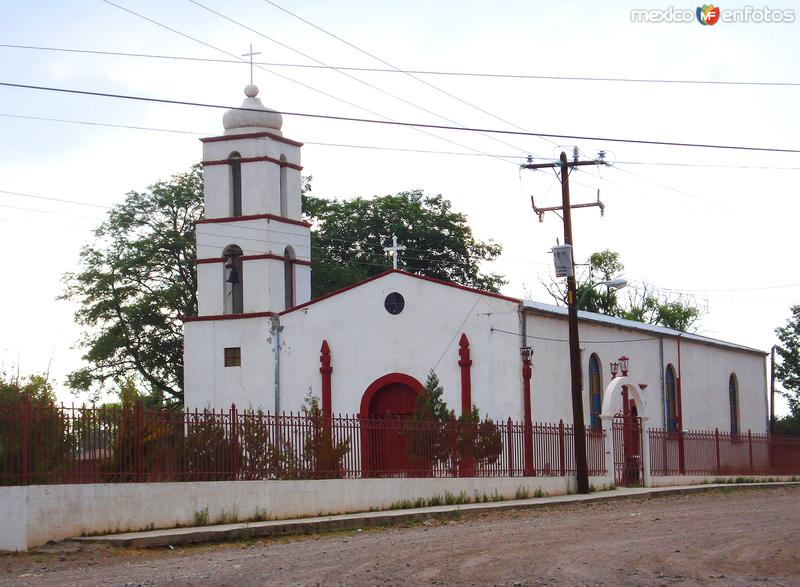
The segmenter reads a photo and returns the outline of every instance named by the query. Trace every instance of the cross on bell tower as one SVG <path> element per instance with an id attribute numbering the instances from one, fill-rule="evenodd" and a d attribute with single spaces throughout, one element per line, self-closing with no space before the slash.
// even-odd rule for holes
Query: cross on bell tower
<path id="1" fill-rule="evenodd" d="M 242 57 L 249 57 L 250 67 L 250 84 L 253 84 L 253 56 L 262 54 L 259 52 L 253 52 L 253 47 L 250 43 L 250 49 L 249 53 L 243 54 L 242 53 Z"/>
<path id="2" fill-rule="evenodd" d="M 393 258 L 393 269 L 397 270 L 398 266 L 398 261 L 399 253 L 406 250 L 407 247 L 404 245 L 398 245 L 398 241 L 396 235 L 392 234 L 392 247 L 384 247 L 383 251 L 390 253 Z"/>

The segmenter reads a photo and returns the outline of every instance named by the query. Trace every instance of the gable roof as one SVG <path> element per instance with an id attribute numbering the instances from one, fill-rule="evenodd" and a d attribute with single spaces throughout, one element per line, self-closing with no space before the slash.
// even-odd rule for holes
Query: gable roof
<path id="1" fill-rule="evenodd" d="M 591 322 L 598 324 L 639 331 L 659 336 L 666 336 L 699 343 L 763 355 L 769 354 L 761 350 L 716 339 L 661 326 L 639 322 L 592 312 L 578 311 L 578 317 L 580 321 Z M 564 307 L 527 300 L 522 302 L 524 310 L 535 313 L 548 314 L 564 319 L 568 319 L 568 310 Z"/>
<path id="2" fill-rule="evenodd" d="M 370 282 L 375 281 L 395 273 L 408 277 L 434 283 L 440 285 L 462 290 L 488 297 L 504 300 L 517 304 L 522 303 L 522 300 L 454 283 L 397 269 L 391 269 L 381 273 L 319 297 L 298 305 L 279 313 L 281 316 L 310 306 L 319 302 L 362 286 Z"/>
<path id="3" fill-rule="evenodd" d="M 381 273 L 319 297 L 279 313 L 283 315 L 297 311 L 332 297 L 340 295 L 348 291 L 396 273 L 407 277 L 461 290 L 518 304 L 526 311 L 554 316 L 563 319 L 568 319 L 568 311 L 565 307 L 511 297 L 397 269 L 391 269 Z M 763 356 L 769 353 L 758 349 L 661 326 L 634 321 L 592 312 L 578 311 L 578 317 L 580 321 L 644 332 L 657 336 L 666 336 L 718 347 L 758 354 Z"/>

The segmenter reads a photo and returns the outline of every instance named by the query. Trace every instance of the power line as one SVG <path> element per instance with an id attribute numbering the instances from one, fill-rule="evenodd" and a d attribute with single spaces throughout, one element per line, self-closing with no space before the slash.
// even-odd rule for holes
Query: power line
<path id="1" fill-rule="evenodd" d="M 641 342 L 657 340 L 657 337 L 647 337 L 645 338 L 615 340 L 581 340 L 581 343 L 594 344 L 605 344 L 622 343 Z M 554 342 L 569 342 L 568 339 L 553 338 L 537 336 L 526 334 L 524 338 Z M 520 337 L 524 335 L 520 333 L 505 330 L 494 327 L 490 327 L 490 331 L 495 332 L 499 332 Z"/>
<path id="2" fill-rule="evenodd" d="M 137 130 L 197 135 L 202 135 L 205 133 L 172 129 L 167 129 L 141 126 L 94 122 L 92 121 L 80 121 L 56 118 L 0 113 L 0 116 L 10 118 L 47 121 L 54 122 L 76 124 Z M 209 133 L 207 136 L 213 133 Z"/>
<path id="3" fill-rule="evenodd" d="M 492 153 L 486 154 L 474 152 L 447 151 L 374 145 L 304 141 L 304 145 L 328 147 L 386 151 L 455 156 L 483 157 L 519 159 L 520 155 Z M 170 129 L 102 122 L 5 113 L 0 113 L 0 117 L 62 123 L 158 132 L 175 133 L 199 136 L 212 136 L 216 133 L 210 131 L 202 132 L 177 129 Z M 800 171 L 800 167 L 783 166 L 749 165 L 673 162 L 643 161 L 615 161 L 610 167 L 621 165 L 656 166 L 667 166 L 697 168 L 740 169 L 747 170 L 783 170 Z M 536 159 L 547 160 L 556 158 L 534 158 Z"/>
<path id="4" fill-rule="evenodd" d="M 457 77 L 472 77 L 481 78 L 594 82 L 638 83 L 697 85 L 799 87 L 800 82 L 716 80 L 645 78 L 621 77 L 565 76 L 534 74 L 525 74 L 412 69 L 364 67 L 358 67 L 338 65 L 317 65 L 309 64 L 254 61 L 254 65 L 304 69 L 334 69 L 346 71 Z M 136 53 L 102 50 L 94 50 L 41 46 L 10 44 L 0 44 L 4 48 L 84 54 L 201 62 L 231 64 L 239 64 L 244 62 L 238 59 L 220 59 L 145 53 Z"/>
<path id="5" fill-rule="evenodd" d="M 264 0 L 270 5 L 284 12 L 319 31 L 326 35 L 331 37 L 361 53 L 391 68 L 398 73 L 402 73 L 415 80 L 447 96 L 480 112 L 522 131 L 527 131 L 527 130 L 478 106 L 455 95 L 425 80 L 418 78 L 410 72 L 402 70 L 393 64 L 331 32 L 319 26 L 270 0 Z M 552 143 L 549 139 L 542 139 Z"/>
<path id="6" fill-rule="evenodd" d="M 613 164 L 616 165 L 664 166 L 698 168 L 742 169 L 749 170 L 757 169 L 758 170 L 800 170 L 800 167 L 778 166 L 750 165 L 722 164 L 695 163 L 673 162 L 637 161 L 617 161 Z"/>
<path id="7" fill-rule="evenodd" d="M 239 60 L 244 63 L 250 63 L 241 57 L 164 24 L 156 20 L 134 11 L 109 0 L 100 0 L 105 3 L 144 20 L 159 27 Z M 375 116 L 383 118 L 385 122 L 396 122 L 391 118 L 347 100 L 334 95 L 284 75 L 261 66 L 257 66 L 259 69 L 315 92 Z M 420 125 L 406 125 L 414 128 L 419 132 L 464 148 L 480 152 L 479 150 L 427 131 Z"/>
<path id="8" fill-rule="evenodd" d="M 324 67 L 332 70 L 346 77 L 381 93 L 450 123 L 460 126 L 465 126 L 454 120 L 422 106 L 359 78 L 345 71 L 337 69 L 312 56 L 302 52 L 284 43 L 266 35 L 261 32 L 242 23 L 228 16 L 210 8 L 201 3 L 197 0 L 188 0 L 193 4 L 218 16 L 238 26 L 256 34 L 280 46 L 319 64 Z M 496 137 L 484 134 L 485 137 L 510 147 L 523 151 L 525 150 L 504 141 Z"/>
<path id="9" fill-rule="evenodd" d="M 796 149 L 703 143 L 695 143 L 593 136 L 519 131 L 471 127 L 464 127 L 360 118 L 309 113 L 279 111 L 281 115 L 349 122 L 353 122 L 404 127 L 411 127 L 468 132 L 477 132 L 524 136 L 533 136 L 607 142 L 613 142 L 662 146 L 765 152 L 773 152 L 799 154 L 800 149 Z M 232 110 L 252 111 L 261 112 L 259 109 L 215 104 L 119 94 L 5 82 L 0 82 L 0 86 L 81 95 L 188 106 Z"/>
<path id="10" fill-rule="evenodd" d="M 111 207 L 92 203 L 74 200 L 51 197 L 18 192 L 5 190 L 0 189 L 0 193 L 16 196 L 38 199 L 72 204 L 107 209 L 111 209 Z"/>

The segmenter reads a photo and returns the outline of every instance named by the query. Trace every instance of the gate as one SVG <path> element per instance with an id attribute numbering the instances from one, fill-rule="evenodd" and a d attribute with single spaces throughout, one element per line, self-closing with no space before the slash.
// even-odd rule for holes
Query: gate
<path id="1" fill-rule="evenodd" d="M 615 416 L 612 421 L 612 426 L 614 446 L 614 467 L 615 485 L 620 486 L 641 486 L 643 481 L 642 438 L 642 427 L 641 418 L 634 416 Z"/>

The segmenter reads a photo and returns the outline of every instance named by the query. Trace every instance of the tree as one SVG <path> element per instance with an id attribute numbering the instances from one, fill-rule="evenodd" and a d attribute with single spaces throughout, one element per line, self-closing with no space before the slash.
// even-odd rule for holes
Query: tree
<path id="1" fill-rule="evenodd" d="M 796 420 L 800 420 L 800 305 L 796 305 L 791 308 L 791 316 L 787 321 L 786 326 L 777 328 L 776 333 L 781 343 L 775 347 L 780 360 L 775 369 L 776 378 L 781 382 L 784 388 L 783 395 L 788 399 L 792 415 Z"/>
<path id="2" fill-rule="evenodd" d="M 672 296 L 656 293 L 652 287 L 646 284 L 639 287 L 628 286 L 626 300 L 620 301 L 618 292 L 596 286 L 601 283 L 615 279 L 624 269 L 619 253 L 607 249 L 591 254 L 582 275 L 577 276 L 576 298 L 578 309 L 646 323 L 655 324 L 683 331 L 690 330 L 701 316 L 701 308 L 681 294 Z M 545 286 L 556 301 L 563 304 L 566 299 L 566 285 L 555 281 Z"/>
<path id="3" fill-rule="evenodd" d="M 68 375 L 68 386 L 79 391 L 97 391 L 112 383 L 121 383 L 131 376 L 154 397 L 180 403 L 183 396 L 183 344 L 182 317 L 196 314 L 195 221 L 201 218 L 203 207 L 202 173 L 199 164 L 188 172 L 155 184 L 143 192 L 130 191 L 124 202 L 111 209 L 105 222 L 95 230 L 96 240 L 82 249 L 80 271 L 64 275 L 65 289 L 62 298 L 80 303 L 74 319 L 85 329 L 79 341 L 87 366 Z"/>
<path id="4" fill-rule="evenodd" d="M 464 214 L 453 212 L 451 203 L 440 195 L 426 196 L 420 189 L 370 199 L 332 200 L 318 198 L 306 193 L 303 198 L 303 208 L 307 217 L 314 225 L 312 232 L 312 295 L 316 297 L 390 269 L 391 263 L 384 249 L 393 233 L 407 249 L 399 264 L 404 270 L 494 292 L 506 283 L 502 276 L 492 273 L 485 274 L 480 271 L 480 262 L 493 260 L 502 252 L 499 244 L 475 240 Z"/>

